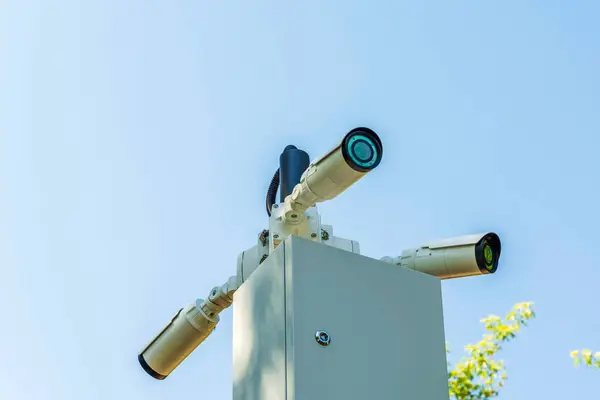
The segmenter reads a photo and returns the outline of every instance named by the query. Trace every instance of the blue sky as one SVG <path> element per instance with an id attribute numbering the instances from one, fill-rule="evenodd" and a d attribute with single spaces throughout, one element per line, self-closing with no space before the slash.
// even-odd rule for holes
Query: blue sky
<path id="1" fill-rule="evenodd" d="M 0 398 L 13 400 L 174 399 L 212 395 L 217 399 L 231 398 L 231 309 L 224 313 L 216 333 L 164 382 L 153 381 L 137 366 L 137 352 L 175 312 L 233 274 L 238 253 L 254 244 L 256 234 L 267 225 L 263 197 L 281 151 L 290 142 L 306 150 L 314 159 L 333 147 L 350 128 L 363 125 L 378 131 L 385 145 L 384 159 L 378 170 L 320 209 L 324 222 L 333 225 L 337 235 L 360 241 L 363 254 L 379 258 L 433 239 L 489 230 L 501 234 L 504 254 L 496 276 L 443 282 L 446 333 L 456 358 L 462 345 L 480 338 L 479 319 L 489 313 L 504 314 L 516 302 L 534 300 L 539 317 L 503 354 L 509 369 L 509 382 L 500 398 L 588 398 L 600 388 L 599 372 L 574 369 L 567 353 L 577 347 L 600 349 L 597 288 L 600 281 L 600 263 L 597 258 L 600 194 L 599 123 L 600 79 L 600 3 L 593 1 L 430 2 L 306 1 L 292 4 L 274 1 L 130 0 L 47 1 L 5 0 L 0 3 L 0 313 L 2 320 Z"/>

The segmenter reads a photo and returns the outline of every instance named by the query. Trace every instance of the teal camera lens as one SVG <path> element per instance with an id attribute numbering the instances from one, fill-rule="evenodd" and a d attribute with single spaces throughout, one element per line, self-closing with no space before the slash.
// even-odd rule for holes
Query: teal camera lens
<path id="1" fill-rule="evenodd" d="M 360 140 L 355 142 L 352 150 L 352 154 L 356 157 L 359 162 L 366 162 L 372 159 L 374 151 L 372 147 L 364 140 Z"/>
<path id="2" fill-rule="evenodd" d="M 350 167 L 355 170 L 361 172 L 367 172 L 378 166 L 381 161 L 382 155 L 382 145 L 380 140 L 375 132 L 367 128 L 356 128 L 347 134 L 342 143 L 342 151 L 344 158 Z"/>

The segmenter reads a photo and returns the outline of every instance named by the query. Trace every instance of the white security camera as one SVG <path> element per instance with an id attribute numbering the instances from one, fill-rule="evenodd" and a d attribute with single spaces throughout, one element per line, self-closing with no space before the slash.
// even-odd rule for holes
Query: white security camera
<path id="1" fill-rule="evenodd" d="M 214 287 L 206 300 L 200 299 L 180 310 L 155 338 L 139 353 L 138 360 L 143 369 L 152 377 L 159 380 L 163 380 L 193 352 L 215 329 L 220 319 L 218 314 L 224 309 L 230 307 L 233 301 L 233 294 L 238 287 L 237 275 L 229 279 L 227 283 L 219 287 Z"/>
<path id="2" fill-rule="evenodd" d="M 385 257 L 380 260 L 441 278 L 446 279 L 488 274 L 492 274 L 497 271 L 501 250 L 501 244 L 499 236 L 494 233 L 484 233 L 464 236 L 437 241 L 420 247 L 403 251 L 400 257 L 393 258 Z"/>
<path id="3" fill-rule="evenodd" d="M 138 360 L 145 371 L 151 376 L 159 380 L 163 380 L 182 362 L 213 332 L 219 320 L 219 316 L 209 317 L 203 312 L 200 304 L 203 300 L 199 299 L 196 303 L 191 304 L 177 313 L 170 322 L 142 351 L 138 356 Z"/>
<path id="4" fill-rule="evenodd" d="M 369 172 L 376 168 L 381 162 L 383 150 L 381 141 L 376 133 L 368 128 L 360 127 L 350 131 L 338 146 L 316 161 L 310 164 L 301 176 L 300 181 L 294 188 L 291 194 L 284 199 L 286 214 L 286 219 L 294 219 L 289 217 L 293 214 L 301 213 L 320 202 L 330 200 L 336 197 Z"/>

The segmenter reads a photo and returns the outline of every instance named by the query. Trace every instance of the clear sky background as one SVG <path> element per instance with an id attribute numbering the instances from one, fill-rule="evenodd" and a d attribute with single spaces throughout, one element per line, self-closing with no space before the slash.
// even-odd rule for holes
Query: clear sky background
<path id="1" fill-rule="evenodd" d="M 600 4 L 596 1 L 302 1 L 107 0 L 67 1 L 2 0 L 0 8 L 0 398 L 8 400 L 50 400 L 231 398 L 232 352 L 231 310 L 224 311 L 218 330 L 164 382 L 155 381 L 143 372 L 136 359 L 138 352 L 176 311 L 233 275 L 238 253 L 251 246 L 267 223 L 263 198 L 283 147 L 295 143 L 316 158 L 335 145 L 354 126 L 369 126 L 380 134 L 386 150 L 380 168 L 321 209 L 324 223 L 332 224 L 337 235 L 360 241 L 363 254 L 378 258 L 435 239 L 489 230 L 501 234 L 504 253 L 496 276 L 443 282 L 445 325 L 455 361 L 462 346 L 481 337 L 480 318 L 492 313 L 503 315 L 516 302 L 534 300 L 539 318 L 501 354 L 509 368 L 509 380 L 501 399 L 592 399 L 600 388 L 600 372 L 573 368 L 569 350 L 584 347 L 600 350 L 598 233 L 600 198 Z"/>

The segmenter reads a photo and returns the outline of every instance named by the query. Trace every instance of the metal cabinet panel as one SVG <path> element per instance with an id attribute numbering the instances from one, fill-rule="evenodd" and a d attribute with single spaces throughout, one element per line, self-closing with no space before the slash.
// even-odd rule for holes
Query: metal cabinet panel
<path id="1" fill-rule="evenodd" d="M 303 400 L 338 399 L 351 400 L 375 399 L 448 400 L 447 376 L 440 279 L 296 237 L 290 237 L 257 270 L 238 291 L 234 303 L 234 400 Z M 326 347 L 318 343 L 314 334 L 322 329 L 330 335 L 331 342 Z"/>

